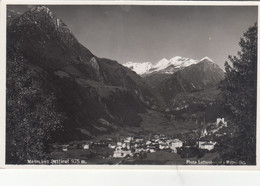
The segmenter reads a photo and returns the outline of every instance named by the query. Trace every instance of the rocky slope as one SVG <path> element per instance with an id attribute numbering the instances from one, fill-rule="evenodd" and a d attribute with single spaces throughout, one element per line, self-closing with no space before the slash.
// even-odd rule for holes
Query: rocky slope
<path id="1" fill-rule="evenodd" d="M 211 109 L 211 107 L 215 108 L 218 104 L 218 100 L 221 95 L 218 89 L 219 84 L 224 78 L 224 74 L 223 70 L 219 68 L 216 64 L 206 59 L 204 59 L 198 63 L 190 66 L 173 74 L 169 77 L 162 81 L 161 83 L 154 87 L 154 90 L 163 101 L 168 109 L 175 113 L 175 115 L 185 115 L 185 119 L 193 115 L 197 117 L 203 117 L 209 115 L 208 113 L 206 114 L 207 111 Z"/>
<path id="2" fill-rule="evenodd" d="M 156 95 L 158 99 L 162 102 L 166 109 L 176 113 L 181 111 L 186 112 L 192 114 L 202 109 L 199 108 L 205 108 L 211 104 L 212 105 L 219 96 L 220 92 L 217 88 L 220 81 L 224 79 L 224 71 L 208 57 L 205 57 L 200 60 L 195 60 L 177 56 L 169 60 L 165 59 L 160 60 L 157 64 L 153 65 L 147 62 L 143 63 L 127 63 L 124 65 L 141 75 L 146 82 Z M 192 110 L 191 107 L 195 107 Z"/>
<path id="3" fill-rule="evenodd" d="M 182 92 L 190 92 L 199 91 L 211 88 L 217 85 L 224 78 L 224 74 L 223 70 L 218 67 L 219 66 L 210 61 L 206 59 L 204 59 L 198 63 L 190 66 L 173 74 L 171 77 L 165 80 L 155 87 L 155 89 L 158 89 L 160 93 L 164 97 L 165 101 L 171 100 L 173 98 L 177 95 Z"/>
<path id="4" fill-rule="evenodd" d="M 194 113 L 200 111 L 201 106 L 205 109 L 219 94 L 215 89 L 218 84 L 224 77 L 224 72 L 208 58 L 204 58 L 201 60 L 192 60 L 187 58 L 177 57 L 168 60 L 164 59 L 160 61 L 155 65 L 148 63 L 143 64 L 140 69 L 139 64 L 130 63 L 124 66 L 113 60 L 101 58 L 96 56 L 78 41 L 68 27 L 47 8 L 43 6 L 38 6 L 21 15 L 12 11 L 8 11 L 7 34 L 7 58 L 14 58 L 18 53 L 22 55 L 24 65 L 29 69 L 34 71 L 34 76 L 41 84 L 42 89 L 54 93 L 56 100 L 55 105 L 57 110 L 65 114 L 66 119 L 63 124 L 64 126 L 64 133 L 61 140 L 76 140 L 92 138 L 101 134 L 107 134 L 125 127 L 138 126 L 142 120 L 139 114 L 146 112 L 147 108 L 165 112 L 171 111 L 176 114 L 185 112 Z M 206 98 L 208 99 L 201 99 L 201 95 Z M 6 59 L 9 63 L 12 60 Z"/>
<path id="5" fill-rule="evenodd" d="M 54 93 L 57 100 L 56 106 L 58 110 L 65 114 L 66 118 L 64 125 L 64 133 L 63 138 L 68 140 L 73 139 L 83 139 L 92 138 L 96 135 L 109 132 L 125 126 L 138 126 L 141 120 L 137 113 L 145 112 L 145 107 L 157 107 L 156 100 L 142 78 L 129 69 L 112 60 L 100 58 L 91 53 L 88 49 L 81 45 L 65 24 L 59 19 L 47 8 L 43 6 L 38 6 L 20 15 L 8 20 L 7 37 L 7 50 L 8 56 L 14 56 L 20 52 L 27 63 L 26 67 L 33 70 L 36 78 L 41 82 L 43 89 L 47 89 Z"/>

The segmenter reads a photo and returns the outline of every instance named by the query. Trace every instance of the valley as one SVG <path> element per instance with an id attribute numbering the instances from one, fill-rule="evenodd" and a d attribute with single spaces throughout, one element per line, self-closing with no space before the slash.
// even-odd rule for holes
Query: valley
<path id="1" fill-rule="evenodd" d="M 212 141 L 218 141 L 225 132 L 226 130 L 218 132 L 221 128 L 215 127 L 220 124 L 212 123 L 207 123 L 208 134 L 204 135 L 203 130 L 206 125 L 202 125 L 191 121 L 189 122 L 185 122 L 176 120 L 156 111 L 148 110 L 146 114 L 142 114 L 142 121 L 139 127 L 130 127 L 118 128 L 114 133 L 99 136 L 92 140 L 72 141 L 66 144 L 53 144 L 53 151 L 51 154 L 51 160 L 69 160 L 66 162 L 70 162 L 77 160 L 75 164 L 147 164 L 151 165 L 156 164 L 161 165 L 165 164 L 188 165 L 197 162 L 197 164 L 219 164 L 219 155 L 216 150 L 212 150 L 216 144 Z M 204 148 L 198 144 L 202 143 L 208 142 L 212 146 Z M 211 131 L 212 126 L 214 130 Z"/>

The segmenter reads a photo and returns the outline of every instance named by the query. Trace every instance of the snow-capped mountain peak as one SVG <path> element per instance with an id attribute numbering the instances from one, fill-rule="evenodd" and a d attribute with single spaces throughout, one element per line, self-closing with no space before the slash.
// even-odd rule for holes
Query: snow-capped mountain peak
<path id="1" fill-rule="evenodd" d="M 141 75 L 146 73 L 149 72 L 150 68 L 151 70 L 152 65 L 153 64 L 149 62 L 139 63 L 132 62 L 128 62 L 123 65 L 134 71 L 138 74 Z"/>
<path id="2" fill-rule="evenodd" d="M 129 62 L 124 64 L 124 66 L 125 66 L 136 72 L 137 74 L 142 75 L 146 75 L 154 73 L 168 74 L 172 74 L 179 70 L 206 60 L 207 61 L 213 62 L 209 57 L 205 57 L 200 60 L 196 60 L 183 57 L 179 56 L 176 56 L 172 58 L 168 60 L 169 59 L 164 58 L 159 61 L 155 64 L 153 65 L 152 63 L 148 62 L 141 63 Z"/>
<path id="3" fill-rule="evenodd" d="M 171 64 L 175 66 L 177 68 L 185 67 L 189 66 L 193 64 L 195 64 L 199 61 L 191 59 L 177 56 L 178 57 L 175 57 L 171 59 L 170 60 Z"/>
<path id="4" fill-rule="evenodd" d="M 163 59 L 158 62 L 158 63 L 153 66 L 153 71 L 158 71 L 163 69 L 170 65 L 170 61 L 168 59 L 164 58 Z"/>
<path id="5" fill-rule="evenodd" d="M 203 61 L 206 60 L 212 62 L 213 62 L 213 60 L 206 56 L 206 57 L 203 58 L 199 61 Z"/>

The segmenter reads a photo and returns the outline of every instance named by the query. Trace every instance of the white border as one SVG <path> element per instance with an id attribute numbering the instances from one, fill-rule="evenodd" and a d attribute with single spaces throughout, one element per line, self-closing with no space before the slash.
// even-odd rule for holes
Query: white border
<path id="1" fill-rule="evenodd" d="M 167 5 L 202 6 L 258 6 L 258 23 L 260 18 L 259 13 L 259 2 L 244 2 L 236 1 L 230 2 L 224 1 L 213 1 L 209 2 L 201 1 L 197 1 L 193 2 L 189 1 L 62 1 L 40 0 L 36 2 L 32 0 L 4 0 L 1 2 L 0 19 L 0 55 L 0 100 L 0 135 L 1 133 L 0 146 L 1 151 L 0 154 L 0 168 L 14 169 L 62 169 L 66 168 L 73 169 L 111 169 L 115 170 L 120 169 L 126 169 L 137 170 L 135 169 L 149 170 L 153 169 L 160 170 L 237 170 L 260 170 L 260 159 L 258 155 L 260 155 L 260 150 L 258 147 L 260 141 L 259 137 L 260 129 L 258 125 L 259 117 L 259 105 L 260 101 L 257 98 L 257 149 L 256 153 L 257 157 L 257 166 L 248 166 L 238 165 L 234 166 L 230 165 L 229 166 L 221 165 L 195 165 L 197 166 L 189 165 L 5 165 L 5 109 L 6 105 L 5 101 L 6 87 L 5 85 L 6 81 L 6 5 L 13 5 L 11 4 L 24 5 L 30 4 L 34 5 L 38 4 L 45 5 Z M 257 96 L 259 99 L 260 93 L 260 89 L 258 85 L 257 90 Z M 260 83 L 260 76 L 258 75 L 257 83 Z M 258 63 L 258 73 L 260 68 L 260 66 Z M 259 47 L 258 49 L 258 59 L 259 57 Z M 258 45 L 259 43 L 259 37 L 258 39 Z"/>

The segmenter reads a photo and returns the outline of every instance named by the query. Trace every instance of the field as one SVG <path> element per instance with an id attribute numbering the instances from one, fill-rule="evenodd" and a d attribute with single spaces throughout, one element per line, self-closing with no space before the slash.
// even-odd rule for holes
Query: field
<path id="1" fill-rule="evenodd" d="M 185 159 L 181 159 L 181 158 L 178 154 L 162 151 L 157 151 L 159 152 L 149 153 L 142 159 L 138 159 L 126 160 L 121 163 L 123 164 L 140 165 L 184 165 L 186 161 Z"/>
<path id="2" fill-rule="evenodd" d="M 155 133 L 164 134 L 168 136 L 179 136 L 183 134 L 191 132 L 199 127 L 199 126 L 192 122 L 186 121 L 184 122 L 180 120 L 176 120 L 172 117 L 166 115 L 152 110 L 148 110 L 148 113 L 145 113 L 141 115 L 143 120 L 141 123 L 141 128 L 147 133 Z"/>
<path id="3" fill-rule="evenodd" d="M 140 127 L 132 127 L 118 128 L 117 130 L 110 134 L 102 135 L 97 137 L 97 139 L 101 140 L 105 140 L 107 138 L 118 139 L 121 137 L 133 136 L 137 136 L 147 138 L 151 137 L 152 134 L 164 134 L 164 135 L 173 137 L 178 138 L 186 138 L 188 134 L 197 135 L 193 132 L 201 128 L 201 126 L 193 122 L 189 121 L 176 120 L 173 118 L 171 118 L 162 113 L 152 110 L 147 110 L 147 112 L 139 115 L 143 118 L 140 124 Z"/>

